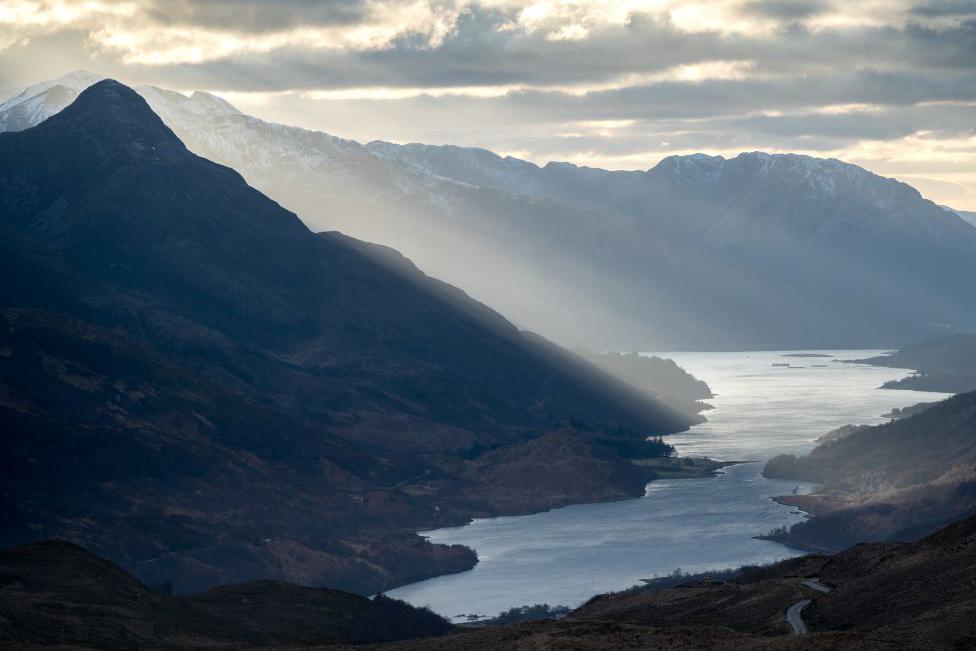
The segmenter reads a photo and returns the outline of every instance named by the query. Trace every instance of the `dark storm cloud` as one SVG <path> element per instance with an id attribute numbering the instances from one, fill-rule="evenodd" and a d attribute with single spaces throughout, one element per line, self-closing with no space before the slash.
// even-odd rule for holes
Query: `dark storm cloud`
<path id="1" fill-rule="evenodd" d="M 366 3 L 361 0 L 228 0 L 154 0 L 145 7 L 146 18 L 159 24 L 189 26 L 249 33 L 273 32 L 303 26 L 351 25 L 360 21 L 367 16 Z"/>
<path id="2" fill-rule="evenodd" d="M 743 6 L 744 14 L 786 20 L 794 20 L 807 18 L 827 12 L 831 9 L 831 3 L 819 0 L 752 0 Z"/>
<path id="3" fill-rule="evenodd" d="M 823 77 L 845 76 L 860 70 L 894 71 L 886 101 L 898 102 L 897 93 L 904 92 L 904 101 L 919 101 L 918 88 L 901 81 L 929 74 L 932 68 L 970 70 L 976 67 L 976 20 L 936 26 L 913 20 L 902 26 L 856 27 L 841 29 L 812 29 L 791 20 L 829 11 L 831 6 L 819 0 L 756 0 L 745 5 L 744 11 L 790 20 L 770 32 L 689 32 L 678 29 L 665 14 L 633 14 L 625 24 L 592 27 L 585 39 L 552 41 L 544 30 L 532 32 L 507 28 L 517 16 L 517 11 L 472 7 L 460 13 L 452 31 L 434 47 L 416 33 L 405 33 L 385 47 L 369 49 L 314 47 L 305 42 L 256 51 L 244 49 L 205 61 L 143 64 L 131 61 L 124 66 L 140 77 L 150 75 L 165 85 L 233 91 L 271 91 L 333 89 L 376 86 L 405 88 L 525 85 L 535 87 L 607 84 L 624 77 L 653 75 L 672 68 L 718 61 L 749 62 L 751 77 L 775 77 L 779 82 L 743 85 L 751 91 L 779 94 L 796 92 L 795 80 L 813 79 L 808 99 L 814 101 Z M 300 27 L 355 25 L 370 12 L 364 0 L 337 0 L 325 3 L 308 0 L 225 0 L 154 2 L 146 10 L 153 21 L 211 29 L 253 32 L 256 39 L 264 32 Z M 958 11 L 975 3 L 958 0 L 914 6 L 913 13 Z M 103 64 L 113 65 L 110 48 L 96 51 Z M 719 79 L 713 86 L 728 93 L 729 86 Z M 7 59 L 18 53 L 9 51 L 0 55 Z"/>
<path id="4" fill-rule="evenodd" d="M 317 49 L 290 45 L 259 54 L 243 53 L 201 63 L 152 66 L 156 75 L 168 83 L 183 79 L 181 86 L 201 86 L 223 90 L 262 91 L 329 89 L 377 86 L 405 88 L 516 85 L 541 87 L 603 84 L 627 75 L 653 75 L 677 66 L 720 61 L 751 62 L 753 76 L 778 76 L 789 87 L 796 78 L 844 75 L 852 69 L 893 70 L 891 100 L 900 89 L 907 93 L 904 101 L 919 101 L 916 87 L 899 86 L 901 79 L 931 68 L 968 70 L 976 67 L 976 22 L 965 21 L 939 28 L 913 23 L 903 27 L 878 27 L 812 31 L 796 24 L 762 35 L 679 32 L 666 18 L 636 15 L 627 24 L 596 29 L 586 39 L 553 41 L 544 34 L 501 30 L 512 14 L 473 10 L 462 15 L 454 31 L 437 47 L 419 47 L 405 36 L 387 48 L 368 50 Z"/>
<path id="5" fill-rule="evenodd" d="M 932 0 L 932 1 L 917 5 L 911 8 L 911 13 L 918 16 L 929 17 L 937 17 L 976 16 L 976 0 Z"/>
<path id="6" fill-rule="evenodd" d="M 779 79 L 714 80 L 695 84 L 672 82 L 630 87 L 575 96 L 552 92 L 528 91 L 484 101 L 515 106 L 525 113 L 571 120 L 630 119 L 658 119 L 671 116 L 680 116 L 686 119 L 703 119 L 773 110 L 800 110 L 808 107 L 859 104 L 910 106 L 920 102 L 945 101 L 976 101 L 976 70 L 936 77 L 919 73 L 865 71 L 843 75 Z"/>
<path id="7" fill-rule="evenodd" d="M 689 28 L 667 10 L 630 14 L 626 20 L 606 20 L 606 4 L 559 6 L 539 23 L 522 22 L 518 6 L 431 0 L 407 28 L 396 29 L 406 2 L 383 5 L 384 0 L 173 0 L 146 0 L 133 16 L 97 21 L 41 30 L 0 51 L 0 89 L 10 96 L 29 84 L 83 66 L 134 84 L 149 83 L 171 88 L 256 93 L 251 110 L 271 119 L 357 137 L 467 144 L 524 152 L 537 159 L 582 157 L 639 161 L 643 152 L 772 148 L 835 152 L 862 142 L 895 142 L 923 131 L 931 139 L 973 138 L 976 110 L 976 0 L 893 0 L 865 5 L 834 0 L 747 0 L 715 7 L 737 25 L 726 29 Z M 379 26 L 379 44 L 337 46 L 332 34 Z M 218 47 L 199 56 L 181 56 L 180 47 L 192 48 L 199 32 Z M 369 89 L 400 89 L 399 99 L 369 99 Z M 342 101 L 306 95 L 306 91 L 351 91 Z M 508 94 L 487 97 L 466 94 L 471 87 L 495 87 Z M 556 30 L 567 21 L 583 29 L 566 40 Z M 105 34 L 132 31 L 115 46 Z M 587 123 L 627 121 L 608 128 Z M 0 48 L 4 48 L 4 26 L 0 22 Z M 434 29 L 435 16 L 446 24 Z"/>

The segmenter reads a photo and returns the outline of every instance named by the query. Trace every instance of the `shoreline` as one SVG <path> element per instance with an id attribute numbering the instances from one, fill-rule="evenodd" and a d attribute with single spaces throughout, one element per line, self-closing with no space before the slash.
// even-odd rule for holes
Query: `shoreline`
<path id="1" fill-rule="evenodd" d="M 738 569 L 756 563 L 762 564 L 795 557 L 803 555 L 805 552 L 791 545 L 783 544 L 778 541 L 769 541 L 773 543 L 770 547 L 760 549 L 769 549 L 773 560 L 754 561 L 744 560 L 739 563 L 734 562 L 730 563 L 719 562 L 713 566 L 709 566 L 708 571 L 718 572 Z M 694 478 L 706 479 L 726 475 L 725 469 L 735 466 L 751 467 L 762 463 L 761 461 L 751 460 L 717 461 L 709 460 L 712 467 L 709 473 Z M 540 512 L 510 516 L 500 516 L 489 518 L 477 518 L 478 521 L 489 520 L 494 520 L 500 517 L 519 517 L 539 514 L 575 506 L 583 506 L 587 504 L 600 504 L 616 502 L 629 502 L 634 503 L 643 497 L 654 498 L 653 493 L 638 497 L 569 504 Z M 609 591 L 626 590 L 639 584 L 624 582 L 617 586 L 593 591 L 579 602 L 584 604 L 587 598 Z M 751 538 L 758 541 L 763 538 L 756 533 L 763 531 L 762 522 L 757 522 L 755 527 L 751 527 L 753 532 L 744 531 L 742 537 L 745 541 Z M 488 620 L 497 613 L 489 607 L 472 610 Z M 500 525 L 505 531 L 518 531 L 522 525 L 515 520 L 504 524 Z M 447 541 L 460 539 L 458 533 L 449 531 L 435 536 Z M 403 596 L 395 593 L 391 596 L 407 600 L 410 603 L 425 603 L 422 598 Z M 667 490 L 681 491 L 683 485 L 678 482 L 667 482 Z M 499 606 L 497 610 L 501 612 L 510 606 L 517 607 L 524 604 L 516 598 L 509 605 Z M 484 562 L 490 562 L 497 567 L 499 558 L 494 550 Z M 774 499 L 772 494 L 776 487 L 772 490 L 764 491 L 763 499 Z M 471 548 L 477 548 L 479 537 L 475 536 L 470 539 Z M 568 516 L 558 516 L 561 522 L 568 523 L 575 519 Z M 571 601 L 548 601 L 545 603 L 569 604 L 573 608 Z M 468 585 L 467 581 L 461 578 L 462 584 L 449 583 L 448 585 Z M 417 532 L 426 537 L 431 531 Z M 650 491 L 654 482 L 648 482 L 647 486 Z M 431 588 L 419 588 L 421 593 Z M 443 588 L 433 587 L 435 593 L 439 588 L 443 593 Z M 461 620 L 455 620 L 452 613 L 449 618 L 456 622 Z M 753 472 L 751 469 L 747 471 L 751 477 Z M 784 513 L 787 509 L 776 509 Z M 530 600 L 524 603 L 536 603 Z M 460 540 L 465 539 L 462 533 Z M 478 579 L 473 579 L 477 584 Z M 671 479 L 662 477 L 659 479 Z M 488 527 L 494 527 L 490 523 Z M 445 611 L 445 617 L 449 614 Z"/>
<path id="2" fill-rule="evenodd" d="M 632 460 L 635 466 L 648 467 L 649 472 L 655 472 L 654 465 L 650 467 L 637 463 L 639 461 L 663 462 L 661 466 L 682 464 L 686 459 L 696 462 L 693 470 L 696 474 L 683 474 L 679 471 L 672 476 L 659 476 L 649 477 L 643 486 L 642 492 L 614 498 L 576 501 L 550 506 L 545 508 L 520 511 L 504 511 L 482 516 L 469 516 L 460 521 L 453 522 L 449 520 L 430 528 L 416 529 L 409 529 L 408 532 L 431 544 L 439 546 L 454 546 L 441 543 L 431 543 L 428 534 L 437 530 L 462 527 L 472 524 L 476 520 L 515 517 L 522 517 L 536 515 L 559 509 L 590 504 L 607 504 L 644 498 L 646 494 L 646 485 L 656 481 L 678 479 L 703 479 L 717 477 L 723 468 L 753 462 L 744 460 L 718 461 L 703 457 L 661 457 L 657 458 Z M 457 544 L 474 554 L 475 560 L 470 566 L 452 571 L 434 574 L 408 582 L 385 587 L 376 594 L 384 593 L 442 576 L 449 576 L 473 570 L 481 560 L 477 558 L 477 551 L 469 546 Z"/>
<path id="3" fill-rule="evenodd" d="M 712 478 L 719 475 L 724 468 L 747 463 L 764 464 L 765 459 L 718 461 L 706 457 L 693 455 L 688 457 L 661 457 L 650 459 L 634 459 L 630 462 L 646 471 L 648 476 L 644 486 L 648 486 L 655 480 Z M 490 513 L 481 513 L 452 524 L 441 524 L 416 530 L 416 534 L 429 540 L 428 534 L 439 529 L 466 526 L 476 520 L 535 515 L 570 506 L 609 503 L 641 498 L 645 493 L 634 490 L 628 495 L 618 497 L 575 500 L 538 508 L 501 509 Z M 782 506 L 800 511 L 806 519 L 814 517 L 821 511 L 818 498 L 805 495 L 776 495 L 768 494 L 767 498 Z M 749 537 L 774 543 L 784 549 L 797 554 L 826 551 L 813 546 L 801 546 L 795 541 L 773 535 L 773 530 Z M 855 351 L 828 351 L 840 361 L 848 362 L 837 353 Z M 419 582 L 415 581 L 396 586 L 400 588 Z M 692 464 L 689 468 L 683 465 L 687 459 Z M 475 562 L 469 569 L 476 567 L 479 562 Z M 458 574 L 468 570 L 449 573 Z M 911 372 L 910 368 L 901 370 Z M 865 352 L 870 354 L 876 351 Z"/>

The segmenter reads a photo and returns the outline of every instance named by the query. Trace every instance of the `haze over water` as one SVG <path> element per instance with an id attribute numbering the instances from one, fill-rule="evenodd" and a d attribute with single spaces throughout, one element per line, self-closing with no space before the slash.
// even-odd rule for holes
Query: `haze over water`
<path id="1" fill-rule="evenodd" d="M 477 551 L 480 561 L 471 571 L 435 578 L 394 590 L 388 594 L 453 618 L 463 614 L 494 615 L 512 606 L 540 603 L 576 606 L 597 593 L 626 588 L 645 578 L 666 574 L 677 568 L 692 572 L 771 562 L 802 553 L 754 536 L 800 521 L 805 516 L 769 498 L 792 492 L 797 482 L 767 480 L 761 476 L 762 461 L 781 453 L 805 453 L 820 434 L 846 424 L 876 424 L 893 408 L 942 399 L 949 394 L 878 389 L 884 382 L 906 376 L 910 371 L 840 363 L 834 360 L 868 358 L 882 351 L 855 351 L 808 351 L 833 357 L 784 357 L 785 352 L 661 353 L 709 384 L 716 397 L 708 401 L 716 408 L 705 412 L 708 422 L 668 438 L 681 455 L 751 462 L 729 467 L 717 478 L 651 481 L 643 498 L 602 504 L 577 505 L 533 515 L 476 520 L 469 525 L 427 532 L 432 542 L 467 545 Z"/>

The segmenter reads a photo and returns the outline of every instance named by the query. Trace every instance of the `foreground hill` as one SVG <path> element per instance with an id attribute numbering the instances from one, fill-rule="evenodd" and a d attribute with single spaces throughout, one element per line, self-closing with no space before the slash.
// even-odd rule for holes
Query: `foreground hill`
<path id="1" fill-rule="evenodd" d="M 136 93 L 112 80 L 86 89 L 69 107 L 30 130 L 0 134 L 0 395 L 0 541 L 8 544 L 56 535 L 80 542 L 154 582 L 172 579 L 179 591 L 266 576 L 369 592 L 434 574 L 465 569 L 475 561 L 469 549 L 433 546 L 405 531 L 503 511 L 477 478 L 498 476 L 478 460 L 489 451 L 512 448 L 497 461 L 518 464 L 526 443 L 571 421 L 580 425 L 558 449 L 591 451 L 607 464 L 619 463 L 614 446 L 681 429 L 691 421 L 538 337 L 524 335 L 498 315 L 454 288 L 422 274 L 398 253 L 332 233 L 314 235 L 292 214 L 247 185 L 235 171 L 191 154 Z M 637 476 L 608 474 L 598 465 L 593 485 L 602 498 L 639 494 Z M 559 502 L 547 494 L 521 500 L 519 512 Z"/>
<path id="2" fill-rule="evenodd" d="M 46 541 L 0 550 L 0 645 L 15 647 L 68 645 L 101 649 L 172 648 L 237 648 L 252 646 L 378 642 L 443 634 L 452 626 L 434 614 L 385 597 L 371 599 L 344 592 L 269 581 L 224 586 L 205 592 L 178 598 L 152 591 L 115 565 L 74 545 L 59 541 Z"/>
<path id="3" fill-rule="evenodd" d="M 239 170 L 249 182 L 297 213 L 315 230 L 340 230 L 355 237 L 394 245 L 428 272 L 456 284 L 524 326 L 576 347 L 658 350 L 897 347 L 907 341 L 976 328 L 976 310 L 968 280 L 976 275 L 976 230 L 957 215 L 926 200 L 912 187 L 836 160 L 752 152 L 729 159 L 702 155 L 669 157 L 648 171 L 611 171 L 558 163 L 541 166 L 481 149 L 381 142 L 362 144 L 321 133 L 266 122 L 244 114 L 216 96 L 198 92 L 189 97 L 151 86 L 138 90 L 192 151 Z M 0 128 L 15 130 L 34 124 L 64 106 L 97 76 L 78 73 L 35 86 L 0 106 Z"/>
<path id="4" fill-rule="evenodd" d="M 762 473 L 768 477 L 810 481 L 820 483 L 814 495 L 783 498 L 813 513 L 814 517 L 772 537 L 789 544 L 813 549 L 836 550 L 856 542 L 913 540 L 947 523 L 976 513 L 976 396 L 975 392 L 958 395 L 928 407 L 913 415 L 879 426 L 856 428 L 848 434 L 819 444 L 808 456 L 783 455 L 770 460 Z"/>
<path id="5" fill-rule="evenodd" d="M 321 648 L 330 643 L 375 641 L 448 634 L 369 647 L 404 651 L 526 649 L 578 650 L 601 649 L 970 649 L 976 639 L 976 623 L 971 616 L 976 603 L 976 520 L 965 520 L 913 544 L 860 544 L 834 556 L 809 556 L 742 571 L 729 580 L 691 583 L 668 589 L 637 588 L 621 593 L 598 596 L 562 620 L 447 632 L 448 624 L 433 615 L 387 599 L 370 600 L 339 592 L 268 582 L 224 586 L 201 594 L 173 597 L 150 592 L 120 569 L 73 546 L 57 542 L 37 543 L 0 552 L 0 643 L 22 646 L 74 645 L 107 649 L 158 646 L 170 648 L 232 647 Z M 809 632 L 801 636 L 792 635 L 785 613 L 805 601 L 799 616 Z"/>

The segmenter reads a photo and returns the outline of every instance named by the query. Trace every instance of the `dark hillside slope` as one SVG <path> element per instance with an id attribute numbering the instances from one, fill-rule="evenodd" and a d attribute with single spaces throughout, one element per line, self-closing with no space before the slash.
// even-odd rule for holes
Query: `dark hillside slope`
<path id="1" fill-rule="evenodd" d="M 153 581 L 173 577 L 179 590 L 267 576 L 367 591 L 471 565 L 469 551 L 430 546 L 402 530 L 462 520 L 469 514 L 465 465 L 486 450 L 525 441 L 572 420 L 586 425 L 577 435 L 596 444 L 683 429 L 690 421 L 545 342 L 526 337 L 496 314 L 453 288 L 424 276 L 402 257 L 336 234 L 313 235 L 296 217 L 245 184 L 236 172 L 191 154 L 133 90 L 109 80 L 90 87 L 67 109 L 27 131 L 0 134 L 0 347 L 0 498 L 3 502 L 0 541 L 10 544 L 55 534 L 79 541 Z"/>
<path id="2" fill-rule="evenodd" d="M 379 642 L 446 633 L 451 626 L 437 615 L 387 598 L 370 599 L 344 592 L 269 581 L 224 586 L 202 593 L 177 598 L 152 591 L 115 565 L 72 544 L 59 541 L 44 541 L 0 550 L 0 645 L 15 647 L 71 645 L 102 649 L 186 648 L 238 648 L 250 646 Z"/>
<path id="3" fill-rule="evenodd" d="M 855 542 L 916 539 L 950 522 L 976 513 L 976 393 L 966 393 L 935 404 L 912 416 L 878 426 L 861 428 L 841 438 L 822 443 L 805 457 L 781 456 L 770 460 L 764 470 L 765 476 L 814 481 L 820 484 L 815 495 L 788 498 L 814 513 L 814 517 L 774 536 L 778 540 L 815 549 L 837 550 Z"/>
<path id="4" fill-rule="evenodd" d="M 114 565 L 66 542 L 46 541 L 0 551 L 0 644 L 21 648 L 73 645 L 98 649 L 275 647 L 280 648 L 350 648 L 343 644 L 394 641 L 375 648 L 399 651 L 544 649 L 581 651 L 607 649 L 793 649 L 969 649 L 976 641 L 976 519 L 953 524 L 913 544 L 859 544 L 832 556 L 806 556 L 739 572 L 725 580 L 705 580 L 662 589 L 647 586 L 596 597 L 561 620 L 454 630 L 438 616 L 386 598 L 369 599 L 346 593 L 271 581 L 221 586 L 203 593 L 174 597 L 152 592 Z M 790 605 L 809 600 L 801 615 L 809 631 L 805 636 L 791 635 L 785 614 Z M 809 584 L 814 578 L 829 591 L 815 590 Z"/>

